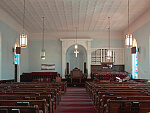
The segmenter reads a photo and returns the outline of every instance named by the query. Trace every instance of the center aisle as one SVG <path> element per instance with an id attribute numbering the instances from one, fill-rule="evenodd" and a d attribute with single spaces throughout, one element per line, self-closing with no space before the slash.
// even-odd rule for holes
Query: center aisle
<path id="1" fill-rule="evenodd" d="M 60 103 L 56 110 L 56 113 L 97 113 L 96 109 L 95 109 L 93 104 L 87 93 L 85 88 L 77 87 L 68 87 L 67 90 Z"/>

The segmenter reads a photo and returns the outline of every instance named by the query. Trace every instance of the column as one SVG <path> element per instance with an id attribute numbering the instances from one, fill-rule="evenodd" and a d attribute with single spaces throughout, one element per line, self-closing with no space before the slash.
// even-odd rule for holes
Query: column
<path id="1" fill-rule="evenodd" d="M 88 75 L 89 80 L 91 77 L 91 41 L 87 41 L 87 61 Z"/>
<path id="2" fill-rule="evenodd" d="M 65 74 L 66 66 L 66 51 L 64 46 L 65 46 L 64 42 L 62 40 L 62 78 L 65 78 Z"/>

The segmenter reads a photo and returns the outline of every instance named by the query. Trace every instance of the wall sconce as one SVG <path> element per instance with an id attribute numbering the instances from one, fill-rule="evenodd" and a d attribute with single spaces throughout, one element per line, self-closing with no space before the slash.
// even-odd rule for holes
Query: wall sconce
<path id="1" fill-rule="evenodd" d="M 13 48 L 12 47 L 12 52 L 15 52 L 16 49 L 16 53 L 17 54 L 21 54 L 21 47 L 17 47 L 15 48 L 17 49 Z"/>
<path id="2" fill-rule="evenodd" d="M 137 51 L 139 53 L 140 50 L 138 49 L 140 48 L 132 47 L 131 50 L 131 54 L 136 54 Z"/>
<path id="3" fill-rule="evenodd" d="M 139 46 L 138 51 L 139 54 L 141 49 L 141 48 Z"/>
<path id="4" fill-rule="evenodd" d="M 136 54 L 136 47 L 132 47 L 131 50 L 131 54 Z"/>
<path id="5" fill-rule="evenodd" d="M 16 54 L 21 54 L 21 47 L 16 47 Z"/>

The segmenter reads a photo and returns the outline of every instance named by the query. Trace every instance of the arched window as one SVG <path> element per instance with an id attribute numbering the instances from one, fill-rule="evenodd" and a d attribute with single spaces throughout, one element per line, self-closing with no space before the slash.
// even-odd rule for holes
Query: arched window
<path id="1" fill-rule="evenodd" d="M 19 64 L 19 54 L 16 54 L 16 47 L 19 47 L 19 43 L 17 37 L 15 41 L 14 52 L 14 64 Z"/>
<path id="2" fill-rule="evenodd" d="M 136 47 L 136 53 L 134 54 L 132 54 L 132 78 L 134 79 L 138 79 L 139 78 L 138 73 L 138 56 L 137 43 L 136 39 L 134 37 L 133 43 L 133 47 Z"/>

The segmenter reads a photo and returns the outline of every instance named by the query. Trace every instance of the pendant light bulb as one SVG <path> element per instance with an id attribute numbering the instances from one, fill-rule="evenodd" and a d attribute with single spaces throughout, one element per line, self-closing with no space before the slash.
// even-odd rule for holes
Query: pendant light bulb
<path id="1" fill-rule="evenodd" d="M 76 43 L 75 45 L 75 50 L 79 49 L 78 48 L 78 45 Z"/>
<path id="2" fill-rule="evenodd" d="M 78 48 L 77 41 L 77 26 L 76 28 L 76 40 L 75 44 L 76 42 L 75 46 L 75 50 L 79 49 Z"/>
<path id="3" fill-rule="evenodd" d="M 74 52 L 76 56 L 76 58 L 78 53 L 79 53 L 78 49 L 77 38 L 77 26 L 76 29 L 76 43 L 74 49 L 75 47 L 75 51 Z"/>
<path id="4" fill-rule="evenodd" d="M 112 56 L 112 52 L 110 48 L 110 17 L 108 17 L 109 24 L 108 33 L 109 40 L 108 41 L 108 45 L 109 49 L 107 51 L 107 59 L 110 60 Z"/>
<path id="5" fill-rule="evenodd" d="M 44 60 L 45 60 L 46 53 L 45 49 L 42 49 L 41 52 L 41 59 Z"/>
<path id="6" fill-rule="evenodd" d="M 107 53 L 107 59 L 110 60 L 112 55 L 112 51 L 110 50 L 108 50 Z"/>
<path id="7" fill-rule="evenodd" d="M 46 58 L 46 50 L 44 48 L 44 17 L 42 17 L 43 19 L 43 31 L 42 44 L 41 57 L 42 60 L 45 60 Z"/>

